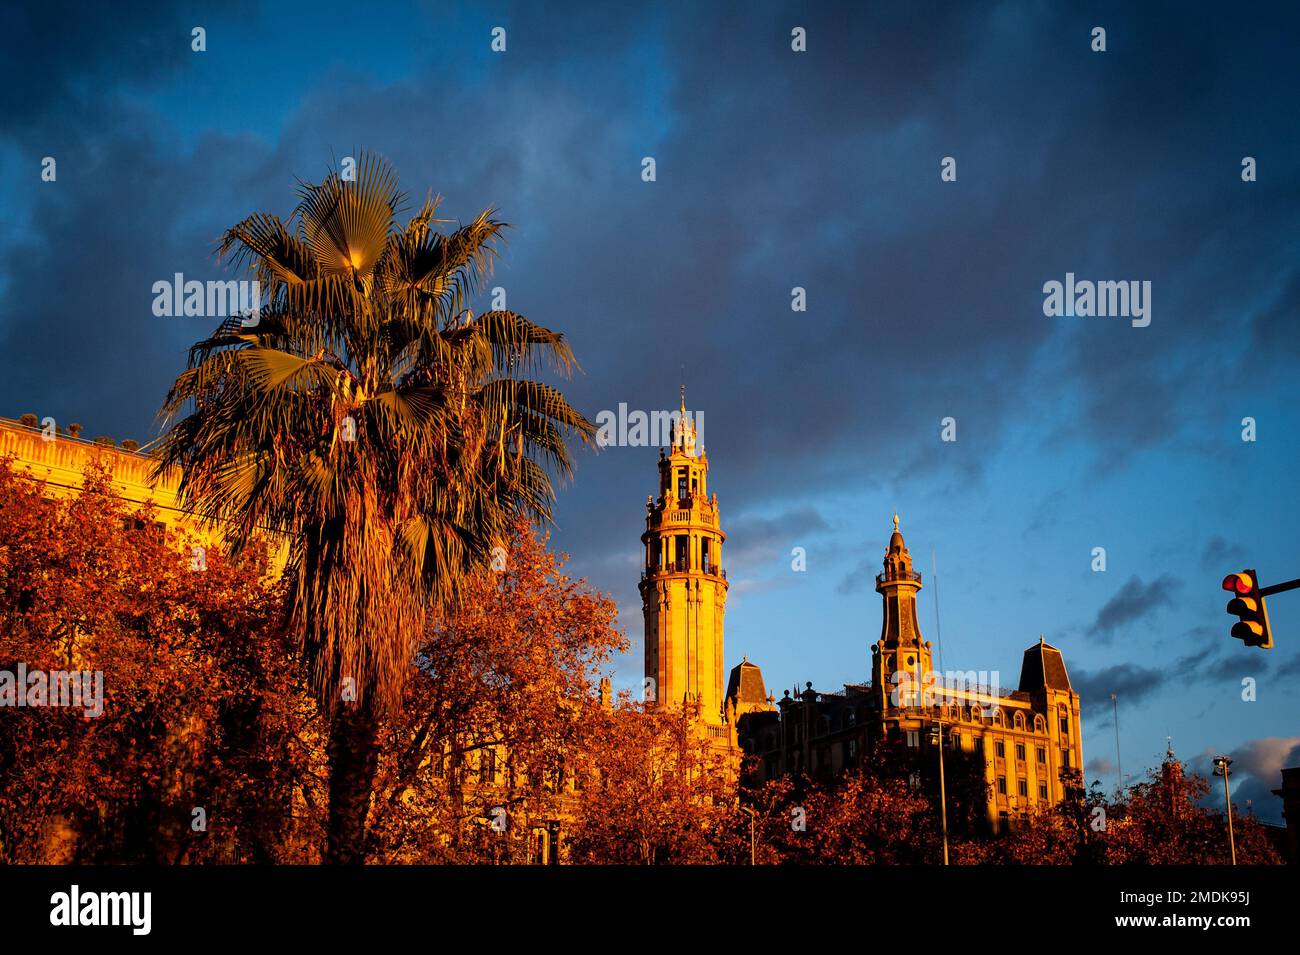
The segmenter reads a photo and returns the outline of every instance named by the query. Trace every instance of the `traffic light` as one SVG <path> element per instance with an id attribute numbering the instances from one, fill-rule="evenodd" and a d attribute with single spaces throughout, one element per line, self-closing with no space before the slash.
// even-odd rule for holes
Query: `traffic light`
<path id="1" fill-rule="evenodd" d="M 1230 628 L 1232 637 L 1243 640 L 1246 646 L 1255 646 L 1265 649 L 1273 647 L 1264 598 L 1261 596 L 1256 573 L 1252 568 L 1226 576 L 1221 587 L 1235 595 L 1226 605 L 1226 612 L 1239 617 L 1239 621 Z"/>

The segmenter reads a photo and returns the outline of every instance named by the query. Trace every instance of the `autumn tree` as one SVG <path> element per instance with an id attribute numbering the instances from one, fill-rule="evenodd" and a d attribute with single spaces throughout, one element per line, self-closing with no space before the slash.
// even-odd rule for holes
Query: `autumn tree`
<path id="1" fill-rule="evenodd" d="M 564 816 L 591 772 L 589 751 L 604 730 L 606 717 L 600 706 L 600 678 L 614 653 L 626 649 L 626 638 L 617 628 L 614 602 L 564 573 L 565 558 L 548 551 L 545 539 L 525 521 L 518 520 L 497 560 L 471 578 L 458 605 L 433 621 L 419 646 L 401 709 L 384 727 L 371 854 L 379 861 L 428 862 L 530 861 L 529 830 Z"/>
<path id="2" fill-rule="evenodd" d="M 1130 787 L 1123 800 L 1110 807 L 1105 832 L 1106 862 L 1112 864 L 1227 864 L 1231 861 L 1226 814 L 1201 804 L 1210 789 L 1210 781 L 1196 774 L 1186 774 L 1181 763 L 1170 755 L 1159 768 L 1151 771 L 1147 780 Z M 1238 864 L 1277 864 L 1281 861 L 1263 828 L 1253 816 L 1244 816 L 1233 810 L 1233 831 Z"/>
<path id="3" fill-rule="evenodd" d="M 728 819 L 735 810 L 736 764 L 705 734 L 696 714 L 681 708 L 651 708 L 623 697 L 618 705 L 602 711 L 593 727 L 592 745 L 584 751 L 584 770 L 590 777 L 574 806 L 570 831 L 572 857 L 575 862 L 605 864 L 700 864 L 720 861 L 728 834 Z"/>
<path id="4" fill-rule="evenodd" d="M 160 529 L 151 511 L 128 506 L 114 496 L 106 469 L 90 467 L 81 492 L 57 499 L 10 460 L 0 459 L 0 672 L 77 671 L 102 679 L 101 714 L 86 716 L 86 706 L 0 707 L 0 859 L 9 862 L 90 862 L 313 861 L 322 827 L 321 748 L 311 727 L 317 718 L 300 665 L 282 625 L 282 591 L 266 572 L 265 553 L 255 546 L 236 564 L 213 548 L 198 563 L 178 538 Z"/>

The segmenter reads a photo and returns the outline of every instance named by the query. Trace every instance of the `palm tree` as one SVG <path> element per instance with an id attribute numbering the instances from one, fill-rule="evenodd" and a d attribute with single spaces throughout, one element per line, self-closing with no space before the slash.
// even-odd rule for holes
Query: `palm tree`
<path id="1" fill-rule="evenodd" d="M 350 180 L 334 169 L 321 184 L 300 184 L 298 206 L 287 222 L 265 212 L 249 216 L 226 233 L 219 249 L 258 278 L 267 299 L 256 318 L 233 316 L 192 349 L 163 406 L 156 474 L 179 468 L 179 494 L 188 511 L 224 530 L 226 544 L 236 555 L 260 532 L 288 541 L 288 620 L 310 664 L 311 682 L 329 724 L 330 794 L 327 860 L 356 863 L 364 858 L 366 825 L 377 758 L 377 723 L 399 703 L 415 644 L 431 613 L 455 600 L 467 575 L 507 540 L 514 516 L 547 521 L 553 499 L 552 476 L 571 475 L 570 438 L 590 444 L 595 427 L 555 389 L 529 377 L 541 363 L 567 373 L 575 363 L 563 336 L 504 309 L 474 315 L 466 305 L 489 273 L 504 229 L 491 210 L 445 234 L 433 228 L 439 200 L 429 198 L 403 227 L 395 221 L 403 199 L 392 167 L 375 155 L 361 155 Z"/>

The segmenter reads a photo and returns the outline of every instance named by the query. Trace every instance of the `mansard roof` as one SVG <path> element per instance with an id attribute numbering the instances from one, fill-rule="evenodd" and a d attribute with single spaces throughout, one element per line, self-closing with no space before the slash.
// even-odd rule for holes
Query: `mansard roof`
<path id="1" fill-rule="evenodd" d="M 1071 691 L 1072 689 L 1061 653 L 1056 647 L 1046 644 L 1041 637 L 1039 643 L 1027 649 L 1024 654 L 1019 685 L 1019 692 L 1031 692 L 1045 688 L 1049 689 Z"/>
<path id="2" fill-rule="evenodd" d="M 732 669 L 724 698 L 730 699 L 735 698 L 738 703 L 765 704 L 768 699 L 760 667 L 743 658 L 742 663 Z"/>

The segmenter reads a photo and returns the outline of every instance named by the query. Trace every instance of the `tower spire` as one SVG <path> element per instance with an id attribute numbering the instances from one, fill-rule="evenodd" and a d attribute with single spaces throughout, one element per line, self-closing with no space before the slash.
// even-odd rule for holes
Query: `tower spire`
<path id="1" fill-rule="evenodd" d="M 716 496 L 709 497 L 707 459 L 699 452 L 697 427 L 700 412 L 686 412 L 684 381 L 679 388 L 680 413 L 672 418 L 669 446 L 658 460 L 658 494 L 647 501 L 645 530 L 641 539 L 646 548 L 644 569 L 640 585 L 645 625 L 645 674 L 661 704 L 679 704 L 683 699 L 699 705 L 704 721 L 719 726 L 724 718 L 723 668 L 723 619 L 728 582 L 720 564 L 725 536 L 720 525 Z"/>
<path id="2" fill-rule="evenodd" d="M 882 572 L 876 578 L 876 591 L 881 595 L 883 606 L 881 636 L 873 647 L 873 684 L 882 687 L 895 682 L 894 675 L 902 671 L 919 680 L 932 670 L 930 644 L 921 636 L 915 596 L 922 586 L 920 573 L 913 570 L 911 557 L 899 528 L 899 517 L 895 512 L 892 533 L 884 556 Z"/>

